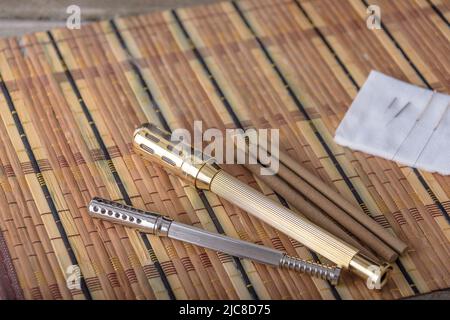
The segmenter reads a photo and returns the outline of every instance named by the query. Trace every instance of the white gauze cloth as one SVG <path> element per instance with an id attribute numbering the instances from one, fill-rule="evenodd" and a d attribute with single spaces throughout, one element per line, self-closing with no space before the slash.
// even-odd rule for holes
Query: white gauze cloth
<path id="1" fill-rule="evenodd" d="M 385 75 L 376 71 L 372 71 L 336 131 L 335 140 L 339 145 L 398 162 L 408 166 L 446 175 L 450 175 L 450 106 L 450 96 L 438 93 L 412 85 Z M 410 103 L 396 118 L 395 115 L 410 101 Z M 396 97 L 395 103 L 389 106 Z M 416 121 L 419 116 L 420 120 Z"/>

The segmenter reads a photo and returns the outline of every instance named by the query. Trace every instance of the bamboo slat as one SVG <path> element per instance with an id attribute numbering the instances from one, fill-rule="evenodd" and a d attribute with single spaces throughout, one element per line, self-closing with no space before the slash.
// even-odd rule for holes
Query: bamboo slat
<path id="1" fill-rule="evenodd" d="M 243 0 L 117 19 L 85 25 L 79 30 L 58 29 L 0 41 L 0 206 L 0 231 L 5 239 L 25 299 L 396 299 L 450 287 L 450 227 L 450 178 L 410 169 L 388 161 L 340 147 L 333 142 L 333 133 L 372 68 L 409 82 L 448 93 L 450 82 L 448 7 L 443 0 L 371 1 L 382 8 L 383 31 L 366 29 L 366 1 L 296 0 Z M 393 278 L 382 292 L 368 291 L 363 282 L 349 275 L 335 289 L 325 281 L 239 259 L 169 239 L 160 238 L 89 218 L 86 205 L 92 196 L 99 196 L 163 213 L 178 221 L 279 249 L 306 259 L 320 259 L 313 252 L 238 208 L 209 192 L 200 192 L 155 165 L 144 161 L 130 149 L 133 130 L 142 123 L 150 121 L 168 130 L 184 127 L 192 132 L 194 120 L 203 120 L 203 128 L 280 128 L 281 149 L 301 163 L 385 228 L 409 244 L 409 250 L 394 266 Z M 225 170 L 276 200 L 288 206 L 277 194 L 243 167 L 226 165 Z M 79 286 L 67 287 L 75 266 L 83 276 Z"/>

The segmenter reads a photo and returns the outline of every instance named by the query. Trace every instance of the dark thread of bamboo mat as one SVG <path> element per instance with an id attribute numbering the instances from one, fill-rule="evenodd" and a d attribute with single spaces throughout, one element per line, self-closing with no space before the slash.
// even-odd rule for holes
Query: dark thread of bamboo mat
<path id="1" fill-rule="evenodd" d="M 69 257 L 71 264 L 79 266 L 78 262 L 65 230 L 53 199 L 47 185 L 44 177 L 42 174 L 39 166 L 20 119 L 9 91 L 3 80 L 1 73 L 0 76 L 0 85 L 16 127 L 19 134 L 32 167 L 48 205 L 57 228 Z M 80 288 L 86 299 L 92 300 L 92 296 L 86 283 L 80 267 Z"/>
<path id="2" fill-rule="evenodd" d="M 189 43 L 192 50 L 197 60 L 201 65 L 205 73 L 212 84 L 215 90 L 217 96 L 219 97 L 233 121 L 235 126 L 244 129 L 244 128 L 238 117 L 234 111 L 233 108 L 218 83 L 202 56 L 196 47 L 193 41 L 184 25 L 175 10 L 172 10 L 172 14 L 179 27 L 186 39 Z M 326 280 L 332 293 L 336 300 L 340 300 L 342 299 L 340 295 L 334 286 L 332 286 L 328 280 Z M 290 208 L 287 202 L 284 198 L 274 191 L 277 197 L 283 206 Z M 319 259 L 316 253 L 306 248 L 316 262 L 319 262 Z"/>
<path id="3" fill-rule="evenodd" d="M 370 212 L 366 205 L 341 166 L 334 155 L 326 142 L 318 131 L 314 124 L 313 124 L 309 115 L 297 96 L 293 91 L 287 80 L 283 75 L 263 43 L 256 34 L 255 32 L 239 7 L 235 2 L 232 2 L 236 10 L 244 22 L 259 44 L 264 53 L 285 86 L 285 87 L 310 124 L 316 136 L 324 148 L 341 176 L 354 196 L 360 206 L 364 211 L 364 212 L 370 216 Z M 410 275 L 409 275 L 399 259 L 395 262 L 398 266 L 405 279 L 415 294 L 420 293 Z M 321 38 L 323 39 L 327 47 L 336 58 L 339 58 L 337 54 L 323 36 Z M 340 59 L 338 59 L 339 65 L 344 68 L 344 72 L 349 76 L 351 76 L 349 71 Z M 294 1 L 301 10 L 306 13 L 298 2 Z M 357 87 L 357 85 L 353 77 L 349 78 Z M 318 30 L 309 18 L 308 19 L 313 27 Z"/>
<path id="4" fill-rule="evenodd" d="M 448 26 L 450 25 L 449 22 L 443 13 L 431 0 L 427 0 L 428 3 L 435 12 L 447 25 Z"/>
<path id="5" fill-rule="evenodd" d="M 303 7 L 298 1 L 294 0 L 294 2 L 302 13 L 307 19 L 313 28 L 316 33 L 333 55 L 336 61 L 342 69 L 357 90 L 361 89 L 354 79 L 349 70 L 345 65 L 337 53 L 323 34 L 320 30 L 314 23 L 309 15 Z M 412 278 L 406 270 L 399 258 L 396 263 L 405 279 L 415 294 L 421 294 L 417 287 Z"/>
<path id="6" fill-rule="evenodd" d="M 404 58 L 407 60 L 409 64 L 424 83 L 428 89 L 433 90 L 433 88 L 429 82 L 427 81 L 425 77 L 414 63 L 406 52 L 401 46 L 399 42 L 395 39 L 393 35 L 381 20 L 381 25 L 382 29 L 393 43 L 398 49 Z M 436 206 L 437 206 L 448 223 L 450 223 L 450 216 L 449 214 L 436 195 L 429 185 L 423 177 L 417 168 L 411 168 Z M 367 0 L 361 0 L 367 8 L 368 5 Z"/>
<path id="7" fill-rule="evenodd" d="M 165 130 L 169 132 L 172 132 L 165 118 L 160 109 L 159 105 L 149 87 L 138 65 L 133 60 L 132 52 L 129 49 L 114 20 L 109 20 L 110 24 L 122 48 L 131 59 L 127 59 L 138 79 L 140 83 L 147 95 Z M 211 219 L 219 234 L 226 234 L 216 215 L 206 196 L 202 190 L 196 190 Z M 253 299 L 259 300 L 259 298 L 254 287 L 241 262 L 237 257 L 231 256 L 246 286 L 246 287 Z"/>
<path id="8" fill-rule="evenodd" d="M 134 73 L 137 75 L 140 83 L 151 103 L 154 110 L 157 115 L 159 120 L 166 131 L 171 132 L 170 128 L 157 102 L 154 97 L 153 93 L 150 90 L 141 72 L 140 71 L 139 67 L 133 59 L 132 55 L 129 49 L 114 20 L 110 19 L 109 22 L 113 30 L 111 33 L 115 35 L 119 42 L 122 48 L 126 53 L 129 58 L 128 61 L 132 68 Z"/>
<path id="9" fill-rule="evenodd" d="M 73 92 L 76 96 L 78 101 L 98 143 L 110 170 L 126 204 L 128 205 L 132 205 L 132 203 L 128 193 L 114 165 L 111 157 L 97 127 L 91 114 L 71 73 L 59 48 L 51 32 L 48 30 L 47 34 L 58 57 L 63 67 L 67 80 L 68 80 Z M 140 235 L 154 265 L 168 294 L 170 299 L 175 300 L 176 298 L 174 293 L 158 259 L 157 258 L 151 245 L 145 233 L 139 232 Z"/>

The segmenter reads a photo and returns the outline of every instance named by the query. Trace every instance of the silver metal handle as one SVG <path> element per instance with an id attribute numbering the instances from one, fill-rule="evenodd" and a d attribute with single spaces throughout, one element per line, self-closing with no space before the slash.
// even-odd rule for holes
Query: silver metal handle
<path id="1" fill-rule="evenodd" d="M 89 211 L 91 215 L 95 217 L 124 225 L 129 227 L 136 228 L 143 232 L 161 236 L 167 236 L 169 228 L 172 223 L 172 219 L 153 212 L 146 211 L 137 209 L 133 207 L 116 202 L 96 197 L 91 200 L 89 207 Z"/>
<path id="2" fill-rule="evenodd" d="M 169 218 L 160 215 L 156 213 L 137 209 L 132 207 L 108 200 L 99 198 L 94 198 L 89 205 L 89 211 L 92 216 L 130 227 L 136 228 L 143 232 L 161 236 L 167 236 L 170 238 L 186 242 L 241 258 L 246 258 L 261 263 L 291 270 L 327 280 L 333 285 L 337 284 L 339 280 L 341 269 L 337 267 L 328 266 L 288 256 L 284 252 L 245 241 L 229 237 L 173 221 Z"/>
<path id="3" fill-rule="evenodd" d="M 207 248 L 217 251 L 223 252 L 240 258 L 247 258 L 258 262 L 275 266 L 279 266 L 280 262 L 285 254 L 278 250 L 229 237 L 216 233 L 214 233 L 187 225 L 175 222 L 173 222 L 169 230 L 168 236 L 171 238 L 187 242 Z"/>

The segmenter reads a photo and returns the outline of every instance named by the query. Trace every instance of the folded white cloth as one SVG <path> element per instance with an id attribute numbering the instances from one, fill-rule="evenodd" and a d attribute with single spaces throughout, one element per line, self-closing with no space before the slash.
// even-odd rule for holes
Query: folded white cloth
<path id="1" fill-rule="evenodd" d="M 335 141 L 339 144 L 350 148 L 398 162 L 413 167 L 450 176 L 450 96 L 438 93 L 412 85 L 377 72 L 372 71 L 338 128 L 335 135 Z M 411 103 L 405 108 L 406 103 Z"/>

